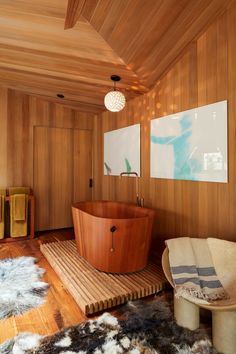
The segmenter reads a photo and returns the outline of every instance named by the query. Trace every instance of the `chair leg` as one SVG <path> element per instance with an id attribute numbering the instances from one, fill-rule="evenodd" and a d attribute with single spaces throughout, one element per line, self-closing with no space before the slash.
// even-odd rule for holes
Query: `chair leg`
<path id="1" fill-rule="evenodd" d="M 183 298 L 176 298 L 174 295 L 174 313 L 177 324 L 183 327 L 193 330 L 199 328 L 199 316 L 200 318 L 199 310 L 199 306 L 188 301 Z"/>
<path id="2" fill-rule="evenodd" d="M 216 349 L 220 352 L 224 354 L 236 354 L 236 311 L 212 311 L 212 330 L 213 344 Z"/>

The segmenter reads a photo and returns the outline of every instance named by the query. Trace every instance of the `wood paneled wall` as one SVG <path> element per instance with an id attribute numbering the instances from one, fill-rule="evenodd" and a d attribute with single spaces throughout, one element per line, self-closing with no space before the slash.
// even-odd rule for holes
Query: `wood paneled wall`
<path id="1" fill-rule="evenodd" d="M 66 128 L 73 129 L 71 135 L 78 130 L 91 130 L 93 135 L 94 113 L 82 113 L 68 107 L 25 94 L 21 92 L 5 88 L 0 88 L 0 186 L 3 187 L 27 185 L 33 188 L 33 173 L 34 169 L 33 146 L 33 137 L 34 127 L 43 127 Z M 76 168 L 68 172 L 72 174 L 71 179 L 78 177 L 78 172 Z M 62 158 L 60 170 L 66 169 L 66 163 Z M 48 180 L 48 192 L 53 188 L 53 181 L 51 181 L 51 186 Z M 45 173 L 47 172 L 42 170 L 42 179 L 45 183 Z M 79 156 L 73 164 L 78 167 Z M 81 181 L 81 189 L 84 189 L 84 181 Z M 37 197 L 36 199 L 36 221 L 37 219 Z M 77 142 L 77 149 L 79 152 L 80 147 Z M 54 226 L 60 227 L 60 224 Z M 60 178 L 60 173 L 57 177 Z M 79 185 L 79 180 L 76 185 Z M 45 140 L 45 147 L 47 143 Z"/>
<path id="2" fill-rule="evenodd" d="M 44 126 L 62 128 L 67 128 L 86 129 L 93 130 L 93 122 L 94 114 L 90 113 L 83 113 L 67 107 L 13 90 L 5 88 L 0 88 L 0 167 L 1 171 L 0 176 L 0 185 L 4 187 L 12 185 L 33 185 L 33 126 Z"/>
<path id="3" fill-rule="evenodd" d="M 236 241 L 236 90 L 236 1 L 233 1 L 225 13 L 221 14 L 214 23 L 209 26 L 204 33 L 189 46 L 156 84 L 152 91 L 139 98 L 130 101 L 122 112 L 116 114 L 107 112 L 98 117 L 95 125 L 97 133 L 96 137 L 97 153 L 95 175 L 98 184 L 94 194 L 96 199 L 135 201 L 135 182 L 133 178 L 103 176 L 103 133 L 115 129 L 141 122 L 141 168 L 140 189 L 145 201 L 145 206 L 156 209 L 155 235 L 160 238 L 168 238 L 180 236 L 205 237 L 218 237 Z M 150 178 L 150 119 L 208 104 L 228 99 L 228 114 L 229 180 L 228 184 L 159 179 Z M 209 135 L 215 133 L 209 131 Z"/>

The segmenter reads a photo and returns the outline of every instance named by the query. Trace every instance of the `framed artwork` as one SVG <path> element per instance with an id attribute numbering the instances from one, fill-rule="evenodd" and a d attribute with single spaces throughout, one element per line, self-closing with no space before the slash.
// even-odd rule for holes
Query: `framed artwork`
<path id="1" fill-rule="evenodd" d="M 134 125 L 104 133 L 104 175 L 108 175 L 119 176 L 123 172 L 136 172 L 140 177 L 140 124 Z"/>
<path id="2" fill-rule="evenodd" d="M 225 183 L 228 181 L 227 174 L 227 101 L 223 101 L 182 112 L 151 120 L 151 177 L 158 178 L 185 180 L 216 182 L 221 182 Z"/>

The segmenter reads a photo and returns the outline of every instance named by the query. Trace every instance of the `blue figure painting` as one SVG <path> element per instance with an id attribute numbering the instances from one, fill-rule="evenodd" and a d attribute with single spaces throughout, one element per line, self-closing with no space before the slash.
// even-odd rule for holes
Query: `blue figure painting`
<path id="1" fill-rule="evenodd" d="M 219 182 L 227 183 L 228 179 L 227 170 L 227 101 L 223 101 L 177 113 L 151 120 L 151 177 L 184 180 Z"/>

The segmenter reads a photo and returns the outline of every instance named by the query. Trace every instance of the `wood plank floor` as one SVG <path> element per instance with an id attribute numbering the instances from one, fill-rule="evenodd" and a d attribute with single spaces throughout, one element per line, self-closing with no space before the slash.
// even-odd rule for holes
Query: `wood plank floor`
<path id="1" fill-rule="evenodd" d="M 43 279 L 50 284 L 50 288 L 48 294 L 46 303 L 42 306 L 28 312 L 21 316 L 12 317 L 6 320 L 0 320 L 0 343 L 7 339 L 12 337 L 19 332 L 28 331 L 46 335 L 54 333 L 64 327 L 77 324 L 86 318 L 64 286 L 54 271 L 40 251 L 40 243 L 45 243 L 60 240 L 64 240 L 73 238 L 73 232 L 70 230 L 61 230 L 61 231 L 42 233 L 37 239 L 24 241 L 5 243 L 0 244 L 0 260 L 8 257 L 27 256 L 35 256 L 38 260 L 38 265 L 47 270 Z"/>
<path id="2" fill-rule="evenodd" d="M 47 300 L 44 305 L 28 312 L 21 316 L 12 317 L 6 320 L 0 320 L 0 343 L 14 336 L 19 332 L 25 331 L 48 335 L 52 334 L 65 327 L 77 324 L 87 318 L 82 312 L 76 303 L 43 255 L 40 251 L 40 244 L 45 243 L 71 239 L 74 237 L 72 230 L 60 230 L 41 233 L 36 239 L 32 240 L 3 243 L 0 244 L 0 260 L 8 257 L 27 256 L 35 256 L 38 260 L 38 265 L 47 270 L 43 279 L 51 285 L 48 293 Z M 113 309 L 112 313 L 116 313 Z"/>

